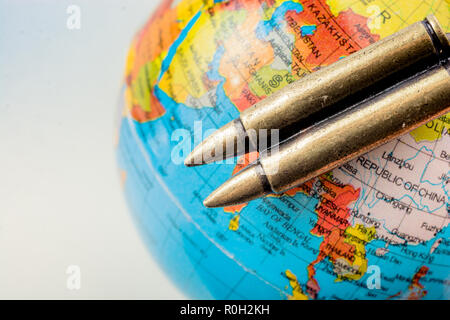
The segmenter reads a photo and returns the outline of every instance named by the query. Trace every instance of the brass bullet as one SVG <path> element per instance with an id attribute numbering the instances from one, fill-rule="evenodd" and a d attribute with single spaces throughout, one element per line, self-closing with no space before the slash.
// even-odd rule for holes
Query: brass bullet
<path id="1" fill-rule="evenodd" d="M 406 80 L 387 91 L 383 92 L 309 128 L 279 146 L 279 151 L 259 158 L 258 162 L 239 172 L 217 189 L 203 202 L 206 207 L 221 207 L 246 202 L 272 192 L 279 193 L 292 188 L 343 164 L 351 159 L 369 151 L 382 144 L 426 123 L 432 119 L 450 111 L 450 65 L 448 61 L 414 77 Z"/>
<path id="2" fill-rule="evenodd" d="M 309 117 L 320 112 L 325 109 L 341 104 L 347 98 L 375 84 L 385 82 L 388 77 L 402 72 L 424 61 L 432 61 L 433 66 L 449 55 L 450 47 L 450 41 L 434 16 L 430 15 L 424 20 L 411 25 L 390 36 L 383 39 L 347 57 L 304 77 L 285 87 L 241 113 L 239 117 L 215 132 L 198 145 L 185 160 L 185 166 L 195 166 L 245 153 L 245 147 L 237 145 L 239 141 L 250 140 L 250 145 L 257 146 L 259 137 L 246 134 L 252 128 L 258 133 L 260 129 L 282 129 L 303 122 Z"/>

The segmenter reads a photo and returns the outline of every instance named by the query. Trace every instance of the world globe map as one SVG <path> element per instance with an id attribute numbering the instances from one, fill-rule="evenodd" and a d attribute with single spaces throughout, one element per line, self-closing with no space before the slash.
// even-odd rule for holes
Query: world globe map
<path id="1" fill-rule="evenodd" d="M 177 286 L 190 298 L 217 299 L 450 299 L 449 181 L 450 177 L 450 115 L 442 116 L 413 131 L 281 195 L 277 194 L 236 206 L 212 209 L 203 206 L 202 201 L 224 181 L 256 159 L 256 154 L 246 154 L 240 164 L 211 164 L 189 169 L 172 157 L 179 140 L 175 130 L 184 129 L 194 137 L 195 122 L 200 121 L 203 131 L 220 127 L 237 117 L 240 112 L 292 82 L 357 51 L 431 14 L 436 16 L 446 31 L 450 33 L 450 2 L 446 0 L 425 1 L 417 0 L 229 0 L 167 0 L 162 2 L 133 40 L 128 54 L 120 110 L 117 151 L 123 189 L 137 225 L 152 255 Z"/>

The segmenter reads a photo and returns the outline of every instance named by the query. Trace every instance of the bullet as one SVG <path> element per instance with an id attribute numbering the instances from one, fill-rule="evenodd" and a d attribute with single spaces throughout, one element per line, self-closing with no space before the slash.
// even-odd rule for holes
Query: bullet
<path id="1" fill-rule="evenodd" d="M 331 107 L 341 104 L 345 99 L 379 83 L 385 82 L 388 77 L 402 72 L 423 61 L 431 61 L 435 64 L 449 55 L 450 47 L 450 41 L 434 16 L 430 15 L 424 20 L 411 25 L 390 36 L 383 39 L 349 56 L 304 77 L 290 84 L 241 113 L 240 117 L 229 123 L 211 135 L 195 148 L 185 160 L 185 166 L 192 166 L 204 164 L 242 154 L 246 151 L 245 147 L 237 142 L 246 140 L 254 148 L 259 144 L 257 135 L 252 136 L 247 134 L 252 128 L 258 133 L 260 129 L 281 129 L 303 122 L 309 117 Z"/>
<path id="2" fill-rule="evenodd" d="M 249 201 L 263 196 L 269 193 L 280 193 L 292 188 L 339 166 L 347 162 L 351 159 L 367 152 L 382 144 L 422 125 L 437 117 L 450 111 L 450 63 L 446 62 L 410 79 L 405 80 L 389 90 L 351 107 L 345 111 L 313 126 L 293 137 L 285 143 L 279 146 L 279 151 L 260 157 L 258 161 L 235 175 L 212 193 L 203 203 L 208 207 L 219 207 L 233 205 Z"/>

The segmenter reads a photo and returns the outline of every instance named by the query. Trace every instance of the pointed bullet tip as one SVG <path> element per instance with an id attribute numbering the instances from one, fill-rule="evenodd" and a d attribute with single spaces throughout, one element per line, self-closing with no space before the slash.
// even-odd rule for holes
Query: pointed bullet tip
<path id="1" fill-rule="evenodd" d="M 208 208 L 213 208 L 224 207 L 228 205 L 229 204 L 225 202 L 227 201 L 222 201 L 225 200 L 220 198 L 222 197 L 218 197 L 212 194 L 211 194 L 203 201 L 203 205 Z"/>
<path id="2" fill-rule="evenodd" d="M 213 201 L 212 202 L 210 197 L 208 197 L 203 201 L 203 205 L 208 208 L 212 208 L 217 207 L 219 206 L 215 205 Z"/>
<path id="3" fill-rule="evenodd" d="M 240 142 L 245 142 L 245 130 L 239 120 L 234 120 L 224 126 L 209 136 L 194 148 L 194 149 L 185 159 L 184 164 L 188 167 L 198 166 L 218 161 L 224 160 L 228 158 L 237 156 L 245 153 L 245 143 L 242 143 L 243 149 Z M 230 152 L 230 146 L 232 147 Z"/>
<path id="4" fill-rule="evenodd" d="M 226 205 L 223 196 L 220 191 L 220 190 L 215 189 L 207 198 L 204 199 L 203 204 L 205 207 L 210 208 L 222 207 Z"/>
<path id="5" fill-rule="evenodd" d="M 194 158 L 191 153 L 184 161 L 184 165 L 187 167 L 192 167 L 200 165 L 200 164 L 195 163 Z"/>
<path id="6" fill-rule="evenodd" d="M 260 164 L 253 164 L 233 176 L 218 188 L 211 193 L 203 202 L 204 206 L 210 208 L 223 207 L 240 204 L 261 197 L 270 192 L 262 182 L 262 178 L 259 173 L 261 171 Z"/>
<path id="7" fill-rule="evenodd" d="M 184 161 L 184 165 L 188 167 L 200 166 L 201 165 L 205 164 L 207 163 L 203 160 L 202 149 L 202 145 L 199 145 L 188 155 Z"/>
<path id="8" fill-rule="evenodd" d="M 191 162 L 189 158 L 186 158 L 184 161 L 184 165 L 187 167 L 191 167 L 192 166 Z"/>

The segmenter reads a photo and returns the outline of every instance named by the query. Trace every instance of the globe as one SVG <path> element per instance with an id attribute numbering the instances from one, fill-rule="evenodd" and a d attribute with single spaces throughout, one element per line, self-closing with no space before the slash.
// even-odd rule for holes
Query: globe
<path id="1" fill-rule="evenodd" d="M 450 175 L 450 115 L 442 116 L 411 132 L 283 194 L 275 194 L 240 205 L 213 209 L 204 207 L 202 202 L 212 191 L 254 159 L 258 154 L 250 153 L 235 161 L 188 168 L 183 165 L 183 159 L 208 133 L 237 117 L 240 112 L 292 82 L 357 51 L 433 13 L 450 33 L 450 3 L 445 1 L 399 0 L 229 0 L 168 0 L 162 2 L 133 40 L 128 54 L 121 100 L 117 152 L 124 192 L 138 229 L 153 257 L 178 287 L 189 297 L 207 299 L 448 299 L 450 279 L 449 179 Z"/>

